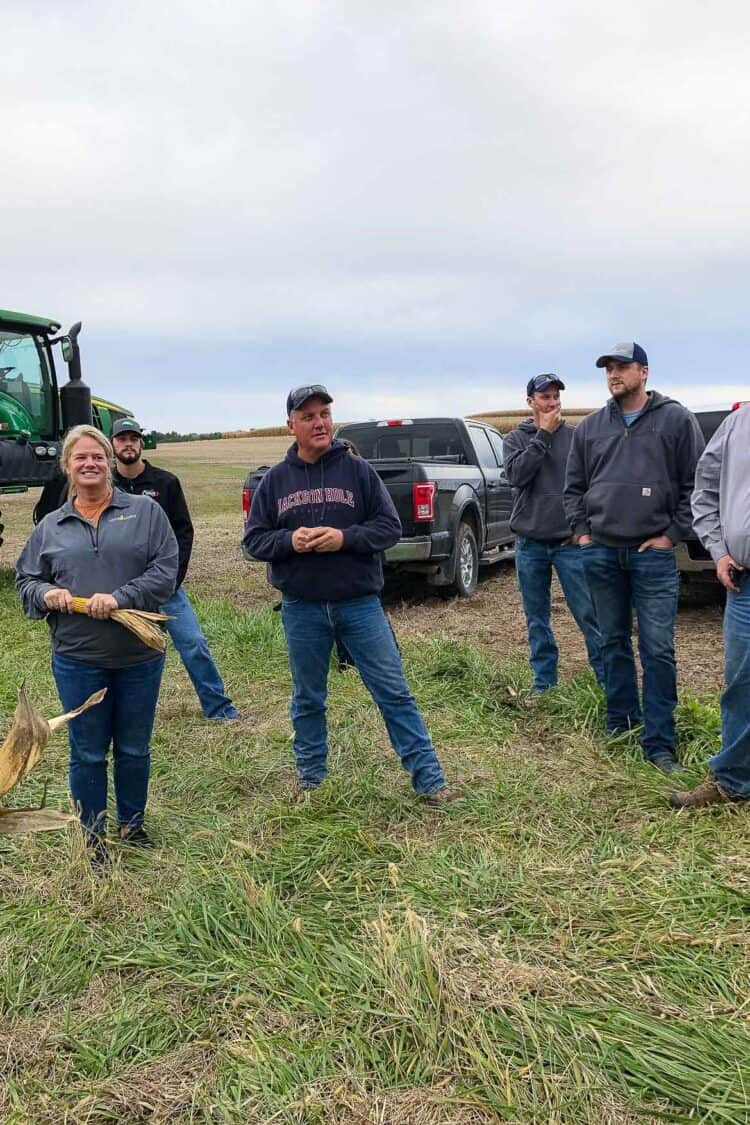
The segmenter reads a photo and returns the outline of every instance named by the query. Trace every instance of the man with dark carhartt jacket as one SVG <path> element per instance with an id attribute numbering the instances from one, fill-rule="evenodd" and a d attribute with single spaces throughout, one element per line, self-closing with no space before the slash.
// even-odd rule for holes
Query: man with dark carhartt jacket
<path id="1" fill-rule="evenodd" d="M 614 735 L 643 723 L 642 745 L 645 759 L 668 774 L 680 768 L 674 756 L 676 689 L 674 634 L 679 585 L 674 547 L 691 532 L 692 517 L 690 503 L 696 465 L 704 444 L 696 418 L 685 407 L 665 395 L 647 391 L 648 363 L 644 349 L 634 341 L 619 344 L 597 359 L 597 367 L 606 369 L 611 398 L 603 408 L 583 419 L 574 432 L 567 468 L 564 501 L 570 528 L 577 537 L 602 636 L 607 696 L 607 731 Z M 631 636 L 633 611 L 637 617 L 640 658 L 643 670 L 643 706 L 641 710 Z"/>

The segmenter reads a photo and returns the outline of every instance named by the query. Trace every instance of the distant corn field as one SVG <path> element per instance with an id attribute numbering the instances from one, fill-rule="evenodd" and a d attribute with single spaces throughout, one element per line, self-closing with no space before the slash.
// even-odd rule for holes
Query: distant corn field
<path id="1" fill-rule="evenodd" d="M 504 433 L 508 432 L 518 426 L 523 419 L 530 417 L 529 409 L 515 410 L 493 411 L 477 413 L 468 416 L 474 419 L 483 421 Z M 596 408 L 573 408 L 563 409 L 562 416 L 570 425 L 577 425 L 582 419 Z"/>
<path id="2" fill-rule="evenodd" d="M 505 433 L 514 428 L 525 418 L 529 417 L 529 410 L 505 410 L 476 413 L 467 416 L 485 422 Z M 275 437 L 286 436 L 288 432 L 286 425 L 253 429 L 248 431 L 235 431 L 222 433 L 223 438 Z M 575 425 L 595 408 L 573 408 L 561 411 L 564 418 L 570 425 Z M 344 425 L 350 423 L 340 423 Z"/>

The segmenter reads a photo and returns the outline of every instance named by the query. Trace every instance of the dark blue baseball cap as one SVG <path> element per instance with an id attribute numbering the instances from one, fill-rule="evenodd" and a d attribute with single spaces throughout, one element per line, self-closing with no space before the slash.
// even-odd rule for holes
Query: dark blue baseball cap
<path id="1" fill-rule="evenodd" d="M 546 373 L 535 376 L 528 381 L 526 390 L 527 397 L 531 397 L 535 392 L 540 392 L 545 390 L 552 386 L 557 386 L 561 390 L 565 390 L 565 384 L 555 373 Z"/>
<path id="2" fill-rule="evenodd" d="M 617 344 L 608 352 L 600 356 L 596 362 L 596 368 L 605 368 L 608 362 L 613 361 L 625 364 L 636 363 L 642 366 L 648 366 L 648 360 L 645 350 L 634 341 Z"/>

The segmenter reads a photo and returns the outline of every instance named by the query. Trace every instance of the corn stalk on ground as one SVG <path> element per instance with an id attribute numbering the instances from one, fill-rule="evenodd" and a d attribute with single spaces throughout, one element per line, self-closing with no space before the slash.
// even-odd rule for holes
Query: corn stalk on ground
<path id="1" fill-rule="evenodd" d="M 19 688 L 18 701 L 11 727 L 0 749 L 0 797 L 10 793 L 39 761 L 51 733 L 59 729 L 72 719 L 101 702 L 106 694 L 106 687 L 91 695 L 80 707 L 48 720 L 43 719 L 35 710 L 28 696 L 24 681 Z M 9 809 L 0 805 L 0 835 L 13 835 L 28 832 L 52 830 L 63 826 L 76 818 L 71 814 L 43 808 L 23 808 Z"/>

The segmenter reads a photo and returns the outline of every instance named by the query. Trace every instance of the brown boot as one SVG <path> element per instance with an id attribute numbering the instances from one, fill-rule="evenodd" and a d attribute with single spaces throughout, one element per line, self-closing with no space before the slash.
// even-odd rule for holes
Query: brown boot
<path id="1" fill-rule="evenodd" d="M 745 800 L 721 786 L 713 776 L 709 775 L 700 786 L 691 791 L 672 792 L 668 801 L 673 808 L 698 808 L 716 804 L 735 803 Z"/>
<path id="2" fill-rule="evenodd" d="M 431 807 L 441 807 L 453 802 L 461 797 L 461 792 L 456 789 L 452 789 L 443 784 L 440 788 L 422 796 L 422 803 Z"/>

